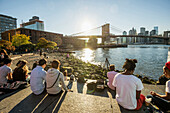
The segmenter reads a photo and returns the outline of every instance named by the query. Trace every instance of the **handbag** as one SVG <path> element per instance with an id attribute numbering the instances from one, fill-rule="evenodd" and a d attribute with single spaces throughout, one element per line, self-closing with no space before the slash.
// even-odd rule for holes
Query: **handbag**
<path id="1" fill-rule="evenodd" d="M 56 80 L 52 86 L 51 87 L 47 87 L 47 89 L 52 88 L 54 86 L 58 79 L 60 75 L 60 71 Z"/>

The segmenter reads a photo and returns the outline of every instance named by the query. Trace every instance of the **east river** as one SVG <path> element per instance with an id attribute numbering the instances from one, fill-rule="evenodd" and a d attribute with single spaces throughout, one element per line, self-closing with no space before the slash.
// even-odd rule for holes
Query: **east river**
<path id="1" fill-rule="evenodd" d="M 170 47 L 170 46 L 166 45 L 128 45 L 128 47 L 126 48 L 104 48 L 92 49 L 92 50 L 87 48 L 80 50 L 75 51 L 75 56 L 81 59 L 86 62 L 89 62 L 95 64 L 99 64 L 103 66 L 107 57 L 110 63 L 111 64 L 115 64 L 116 70 L 123 70 L 122 67 L 124 63 L 126 58 L 133 59 L 137 59 L 138 61 L 134 74 L 138 74 L 144 76 L 146 76 L 153 79 L 158 80 L 159 76 L 160 76 L 163 74 L 163 70 L 162 69 L 165 64 L 167 60 L 168 52 L 168 47 Z"/>

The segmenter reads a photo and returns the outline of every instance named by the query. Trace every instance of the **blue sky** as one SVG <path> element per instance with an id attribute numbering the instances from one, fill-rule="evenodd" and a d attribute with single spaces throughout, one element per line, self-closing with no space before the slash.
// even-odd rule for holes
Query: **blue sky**
<path id="1" fill-rule="evenodd" d="M 41 21 L 43 19 L 45 26 L 45 30 L 50 32 L 63 33 L 64 35 L 68 35 L 76 33 L 100 26 L 106 23 L 110 23 L 111 25 L 116 27 L 122 30 L 129 31 L 133 27 L 137 28 L 136 29 L 138 33 L 141 27 L 145 27 L 147 30 L 151 31 L 155 25 L 159 27 L 159 34 L 166 30 L 170 30 L 170 0 L 0 0 L 0 14 L 5 14 L 17 18 L 17 26 L 18 28 L 20 23 L 21 25 L 21 21 L 27 22 L 33 16 L 39 16 Z M 90 33 L 101 34 L 101 29 L 97 29 Z M 122 33 L 117 31 L 111 30 L 111 33 L 116 34 L 120 34 Z"/>

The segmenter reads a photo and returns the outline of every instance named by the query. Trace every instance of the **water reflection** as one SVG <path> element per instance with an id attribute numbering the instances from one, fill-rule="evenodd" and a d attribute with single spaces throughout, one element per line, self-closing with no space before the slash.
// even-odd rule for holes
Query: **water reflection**
<path id="1" fill-rule="evenodd" d="M 110 48 L 105 49 L 99 48 L 95 50 L 87 49 L 87 48 L 82 50 L 76 51 L 74 52 L 76 52 L 75 56 L 78 57 L 84 61 L 96 64 L 104 64 L 106 57 L 109 60 L 110 64 L 115 64 L 116 68 L 116 70 L 123 70 L 122 67 L 125 61 L 125 58 L 133 59 L 137 59 L 138 61 L 135 72 L 135 74 L 139 74 L 141 75 L 150 77 L 154 79 L 158 79 L 162 74 L 163 72 L 162 68 L 165 64 L 167 60 L 168 51 L 168 47 L 161 46 L 159 49 L 158 47 L 156 48 L 151 46 L 151 48 L 140 48 L 136 46 L 131 46 L 127 48 Z"/>
<path id="2" fill-rule="evenodd" d="M 84 51 L 81 53 L 83 53 L 81 57 L 82 60 L 86 62 L 92 62 L 93 56 L 93 52 L 95 51 L 90 50 L 92 49 L 86 48 L 82 50 Z"/>

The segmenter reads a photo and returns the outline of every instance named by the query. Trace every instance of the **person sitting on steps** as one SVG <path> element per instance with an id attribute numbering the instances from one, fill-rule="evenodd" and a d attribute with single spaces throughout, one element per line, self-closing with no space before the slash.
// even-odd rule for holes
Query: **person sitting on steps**
<path id="1" fill-rule="evenodd" d="M 63 72 L 62 74 L 59 70 L 60 64 L 59 60 L 53 60 L 52 64 L 52 68 L 48 69 L 46 79 L 47 86 L 46 89 L 48 94 L 51 95 L 56 95 L 60 93 L 62 93 L 62 90 L 63 87 L 65 91 L 69 91 L 68 90 L 64 82 L 64 77 Z M 62 86 L 62 88 L 61 87 L 59 85 L 60 81 Z"/>
<path id="2" fill-rule="evenodd" d="M 137 61 L 136 59 L 126 59 L 125 64 L 124 62 L 123 68 L 125 69 L 124 72 L 116 74 L 114 79 L 113 82 L 113 86 L 115 87 L 116 91 L 116 99 L 120 106 L 121 106 L 126 109 L 133 110 L 139 110 L 142 106 L 145 101 L 145 96 L 141 94 L 141 90 L 144 88 L 142 83 L 140 79 L 133 75 L 133 73 L 134 73 Z"/>
<path id="3" fill-rule="evenodd" d="M 169 80 L 168 81 L 166 82 L 165 95 L 161 95 L 153 91 L 150 92 L 151 96 L 147 96 L 148 98 L 152 98 L 151 104 L 152 103 L 155 105 L 161 110 L 166 113 L 167 111 L 168 113 L 168 109 L 170 113 L 170 80 Z M 168 78 L 170 78 L 170 61 L 164 64 L 166 65 L 163 67 L 163 72 L 166 77 L 166 78 L 170 79 Z"/>
<path id="4" fill-rule="evenodd" d="M 111 93 L 113 98 L 115 98 L 115 93 L 116 95 L 115 88 L 112 84 L 115 76 L 117 73 L 116 71 L 115 73 L 115 65 L 113 64 L 112 63 L 109 67 L 109 72 L 107 72 L 107 76 L 109 81 L 108 81 L 107 85 L 108 87 L 108 91 Z"/>
<path id="5" fill-rule="evenodd" d="M 43 69 L 46 67 L 47 61 L 46 59 L 42 59 L 40 60 L 39 61 L 39 65 L 34 68 L 31 73 L 30 79 L 30 83 L 31 89 L 32 90 L 34 94 L 38 95 L 44 92 L 45 90 L 45 85 L 46 71 Z"/>
<path id="6" fill-rule="evenodd" d="M 12 63 L 12 59 L 8 58 L 6 58 L 4 62 L 4 65 L 0 67 L 0 85 L 6 84 L 9 83 L 7 82 L 12 83 L 12 69 L 10 67 Z M 8 76 L 8 80 L 7 78 Z"/>
<path id="7" fill-rule="evenodd" d="M 27 65 L 26 66 L 27 62 L 26 60 L 20 60 L 19 63 L 16 64 L 18 64 L 16 68 L 14 70 L 12 75 L 13 77 L 13 81 L 26 81 L 26 80 L 28 76 L 28 70 L 29 72 Z"/>
<path id="8" fill-rule="evenodd" d="M 107 76 L 109 80 L 108 84 L 107 82 L 108 87 L 112 90 L 115 90 L 115 87 L 112 85 L 113 81 L 114 78 L 117 73 L 116 71 L 115 73 L 115 65 L 113 64 L 112 63 L 109 67 L 109 72 L 107 72 Z"/>
<path id="9" fill-rule="evenodd" d="M 9 58 L 9 56 L 6 51 L 7 50 L 3 49 L 0 51 L 0 67 L 4 65 L 4 63 L 5 59 Z"/>

